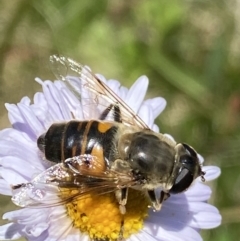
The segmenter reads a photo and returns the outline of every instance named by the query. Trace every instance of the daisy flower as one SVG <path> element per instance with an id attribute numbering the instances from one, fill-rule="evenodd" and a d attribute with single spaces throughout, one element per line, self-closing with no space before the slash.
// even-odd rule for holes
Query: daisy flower
<path id="1" fill-rule="evenodd" d="M 23 237 L 30 241 L 86 241 L 90 240 L 103 241 L 115 241 L 119 240 L 136 241 L 198 241 L 203 240 L 198 232 L 202 229 L 211 229 L 220 225 L 221 217 L 218 210 L 207 202 L 211 194 L 211 188 L 197 178 L 187 191 L 170 197 L 164 202 L 160 211 L 156 212 L 149 208 L 145 196 L 141 195 L 136 191 L 129 192 L 127 211 L 124 217 L 123 231 L 121 228 L 122 216 L 119 212 L 119 208 L 115 201 L 115 195 L 111 193 L 101 195 L 72 201 L 67 204 L 63 204 L 41 207 L 25 207 L 18 210 L 5 213 L 2 218 L 10 222 L 0 227 L 0 240 L 12 240 Z M 24 97 L 18 104 L 5 104 L 12 127 L 0 131 L 0 194 L 13 196 L 12 186 L 27 183 L 51 166 L 40 154 L 37 142 L 38 137 L 45 133 L 53 123 L 75 119 L 80 120 L 97 118 L 100 109 L 92 108 L 74 95 L 64 81 L 58 80 L 54 82 L 37 79 L 38 83 L 42 86 L 42 92 L 36 93 L 32 103 L 28 97 Z M 127 105 L 133 109 L 152 130 L 159 133 L 159 128 L 154 122 L 155 118 L 162 112 L 167 102 L 160 97 L 144 100 L 148 85 L 148 79 L 144 76 L 140 77 L 130 89 L 122 86 L 115 80 L 106 80 L 103 76 L 98 75 L 99 79 L 110 87 Z M 220 174 L 220 168 L 213 166 L 203 166 L 204 176 L 206 182 L 217 178 Z M 21 200 L 12 199 L 16 203 L 21 204 Z M 174 140 L 171 136 L 167 135 L 165 137 Z M 199 155 L 199 160 L 204 161 Z M 123 235 L 119 236 L 121 230 Z"/>

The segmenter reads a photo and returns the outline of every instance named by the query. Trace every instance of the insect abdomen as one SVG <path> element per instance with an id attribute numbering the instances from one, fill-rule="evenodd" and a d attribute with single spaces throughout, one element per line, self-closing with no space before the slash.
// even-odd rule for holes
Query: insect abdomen
<path id="1" fill-rule="evenodd" d="M 45 153 L 45 156 L 47 160 L 58 163 L 72 157 L 77 156 L 84 154 L 90 154 L 98 157 L 104 160 L 105 158 L 109 160 L 114 143 L 113 144 L 114 137 L 118 127 L 110 122 L 102 122 L 94 120 L 89 121 L 72 121 L 65 123 L 56 123 L 51 126 L 45 134 L 41 135 L 38 139 L 38 146 L 41 151 Z"/>

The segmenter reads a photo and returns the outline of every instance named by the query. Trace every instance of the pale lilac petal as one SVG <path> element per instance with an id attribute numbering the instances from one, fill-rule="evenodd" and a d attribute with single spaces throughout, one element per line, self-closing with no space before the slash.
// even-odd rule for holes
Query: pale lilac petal
<path id="1" fill-rule="evenodd" d="M 42 133 L 43 127 L 39 121 L 36 117 L 34 113 L 29 107 L 29 106 L 24 105 L 20 103 L 18 105 L 19 110 L 21 113 L 24 119 L 24 122 L 28 124 L 28 129 L 33 133 L 33 137 L 36 139 L 38 136 L 38 135 Z"/>
<path id="2" fill-rule="evenodd" d="M 31 102 L 30 98 L 25 96 L 26 97 L 23 97 L 20 101 L 20 103 L 25 105 L 28 106 L 29 106 Z"/>
<path id="3" fill-rule="evenodd" d="M 28 124 L 27 126 L 24 122 L 24 119 L 21 114 L 17 106 L 13 104 L 7 104 L 6 102 L 5 106 L 8 111 L 8 115 L 10 123 L 11 123 L 14 128 L 15 129 L 29 134 L 29 138 L 30 137 L 32 133 L 28 130 Z"/>
<path id="4" fill-rule="evenodd" d="M 28 236 L 37 237 L 43 233 L 49 226 L 48 224 L 44 223 L 40 223 L 35 225 L 32 227 L 28 227 L 30 228 L 26 229 L 26 231 L 28 234 Z"/>
<path id="5" fill-rule="evenodd" d="M 50 119 L 48 115 L 48 104 L 43 93 L 36 93 L 34 96 L 34 104 L 31 105 L 31 108 L 37 118 L 44 128 L 45 130 L 46 128 L 46 123 L 47 121 L 46 116 L 48 119 L 48 121 L 52 121 L 50 122 L 54 121 Z"/>
<path id="6" fill-rule="evenodd" d="M 139 117 L 151 128 L 152 128 L 152 124 L 154 119 L 153 120 L 153 115 L 151 109 L 149 109 L 146 105 L 142 105 L 138 113 Z"/>
<path id="7" fill-rule="evenodd" d="M 0 226 L 0 240 L 12 240 L 20 238 L 22 235 L 21 230 L 23 229 L 23 225 L 21 225 L 14 223 L 9 223 L 7 224 L 6 224 L 2 226 Z"/>
<path id="8" fill-rule="evenodd" d="M 30 109 L 28 105 L 23 104 L 24 102 L 22 103 L 17 104 L 19 105 L 5 104 L 5 105 L 9 113 L 9 119 L 14 128 L 17 130 L 27 133 L 29 137 L 33 140 L 36 139 L 37 134 L 43 129 L 41 124 L 37 119 L 34 114 Z"/>
<path id="9" fill-rule="evenodd" d="M 44 169 L 43 166 L 38 164 L 21 158 L 10 156 L 5 156 L 7 157 L 0 158 L 0 163 L 3 167 L 1 168 L 6 169 L 17 170 L 21 175 L 29 178 L 29 179 L 33 178 L 33 176 L 40 173 L 45 170 Z M 25 169 L 27 168 L 23 168 L 27 166 L 29 168 Z M 18 165 L 21 163 L 21 166 Z"/>
<path id="10" fill-rule="evenodd" d="M 155 223 L 146 223 L 146 224 L 143 229 L 144 232 L 150 235 L 150 237 L 154 237 L 159 241 L 201 241 L 202 239 L 199 233 L 191 227 L 178 225 L 175 222 L 174 226 L 171 222 L 162 223 L 160 226 L 157 222 Z M 140 237 L 141 233 L 136 236 Z M 168 227 L 175 227 L 170 229 Z"/>
<path id="11" fill-rule="evenodd" d="M 15 170 L 13 170 L 5 168 L 1 168 L 0 171 L 0 176 L 7 182 L 9 186 L 12 185 L 16 185 L 21 183 L 25 183 L 29 181 L 31 179 L 27 177 L 22 175 L 23 174 L 19 173 Z"/>
<path id="12" fill-rule="evenodd" d="M 144 240 L 151 241 L 165 241 L 165 239 L 163 237 L 160 239 L 150 234 L 144 230 L 143 232 L 142 229 L 139 233 L 129 236 L 131 237 L 127 240 L 130 241 L 140 241 Z"/>
<path id="13" fill-rule="evenodd" d="M 155 124 L 154 124 L 152 128 L 153 131 L 159 133 L 159 129 L 160 130 L 158 126 Z"/>
<path id="14" fill-rule="evenodd" d="M 30 162 L 40 166 L 41 164 L 39 161 L 38 157 L 36 155 L 37 151 L 37 147 L 35 147 L 31 149 L 28 150 L 26 145 L 25 144 L 20 142 L 18 143 L 14 141 L 10 140 L 4 140 L 6 141 L 0 140 L 0 146 L 1 150 L 0 157 L 6 156 L 10 156 L 17 157 L 21 159 L 24 157 L 24 160 L 26 160 Z"/>
<path id="15" fill-rule="evenodd" d="M 53 211 L 49 217 L 49 221 L 50 227 L 49 225 L 48 231 L 52 234 L 51 236 L 56 238 L 57 239 L 63 238 L 64 240 L 66 239 L 66 235 L 72 230 L 72 220 L 68 218 L 67 217 L 66 210 L 64 207 L 60 206 L 56 207 L 55 206 L 54 213 Z M 61 223 L 61 226 L 55 225 L 55 223 Z"/>
<path id="16" fill-rule="evenodd" d="M 167 104 L 165 99 L 161 97 L 155 97 L 157 98 L 149 99 L 144 101 L 143 104 L 146 104 L 150 106 L 150 109 L 151 107 L 153 111 L 153 115 L 154 119 L 159 116 L 160 113 L 165 109 L 166 105 Z"/>
<path id="17" fill-rule="evenodd" d="M 124 100 L 133 110 L 133 111 L 137 113 L 145 97 L 148 86 L 148 79 L 146 76 L 142 76 L 138 78 L 138 79 L 132 86 L 129 90 L 125 100 Z"/>
<path id="18" fill-rule="evenodd" d="M 55 81 L 53 85 L 52 86 L 52 92 L 51 90 L 53 97 L 54 95 L 55 102 L 58 104 L 59 108 L 60 111 L 64 120 L 70 120 L 72 117 L 65 99 L 64 98 L 62 94 L 62 91 L 67 88 L 66 87 L 61 81 Z"/>
<path id="19" fill-rule="evenodd" d="M 204 202 L 205 201 L 209 199 L 212 193 L 211 188 L 208 186 L 200 182 L 196 181 L 184 194 L 180 194 L 176 197 L 180 197 L 178 196 L 181 195 L 187 194 L 185 195 L 189 202 L 202 201 Z"/>
<path id="20" fill-rule="evenodd" d="M 119 96 L 120 96 L 122 100 L 126 100 L 127 95 L 128 91 L 128 89 L 126 87 L 122 86 L 121 87 L 119 91 Z"/>
<path id="21" fill-rule="evenodd" d="M 50 115 L 52 119 L 56 121 L 63 120 L 63 117 L 61 111 L 60 112 L 58 103 L 56 103 L 53 94 L 52 96 L 52 91 L 54 87 L 53 88 L 53 83 L 49 81 L 45 81 L 42 87 L 43 88 L 43 92 L 47 103 L 51 103 L 52 104 L 48 105 L 49 110 L 48 114 Z"/>
<path id="22" fill-rule="evenodd" d="M 199 229 L 211 229 L 217 227 L 221 224 L 222 219 L 217 209 L 212 206 L 211 205 L 211 209 L 204 212 L 203 211 L 195 214 L 193 217 L 193 218 L 189 224 L 191 227 Z"/>
<path id="23" fill-rule="evenodd" d="M 24 224 L 31 223 L 35 222 L 35 218 L 38 217 L 43 217 L 47 215 L 46 212 L 43 212 L 39 209 L 34 209 L 24 208 L 26 209 L 22 209 L 5 213 L 3 216 L 3 219 L 7 219 L 11 221 L 18 221 L 19 224 Z M 34 217 L 34 219 L 31 219 L 31 217 Z M 39 221 L 38 219 L 37 222 Z"/>
<path id="24" fill-rule="evenodd" d="M 91 241 L 89 237 L 89 236 L 84 233 L 80 233 L 78 229 L 72 228 L 73 229 L 69 232 L 68 236 L 67 236 L 65 241 Z"/>
<path id="25" fill-rule="evenodd" d="M 75 98 L 77 97 L 73 95 L 69 89 L 65 88 L 63 88 L 61 93 L 62 93 L 64 99 L 70 111 L 70 113 L 73 113 L 75 118 L 80 120 L 84 119 L 83 111 L 82 106 L 79 100 L 79 99 Z"/>
<path id="26" fill-rule="evenodd" d="M 3 219 L 6 219 L 17 222 L 20 225 L 24 227 L 24 229 L 22 229 L 23 234 L 28 238 L 32 240 L 40 235 L 41 235 L 48 229 L 49 225 L 47 219 L 48 221 L 48 212 L 44 212 L 43 213 L 41 209 L 29 209 L 25 208 L 20 210 L 15 211 L 4 214 Z"/>
<path id="27" fill-rule="evenodd" d="M 10 140 L 16 142 L 14 143 L 18 143 L 20 142 L 24 144 L 24 145 L 28 145 L 32 147 L 36 146 L 29 137 L 30 136 L 26 134 L 28 133 L 21 132 L 17 130 L 11 128 L 7 128 L 1 131 L 0 132 L 0 139 Z M 10 147 L 9 145 L 9 148 L 13 148 L 15 147 Z"/>
<path id="28" fill-rule="evenodd" d="M 204 177 L 206 181 L 210 181 L 215 179 L 219 177 L 221 173 L 221 171 L 219 167 L 213 166 L 203 166 L 203 171 L 206 172 L 204 176 Z"/>
<path id="29" fill-rule="evenodd" d="M 109 86 L 111 90 L 118 95 L 119 95 L 120 83 L 116 80 L 111 80 L 107 81 L 108 88 Z"/>

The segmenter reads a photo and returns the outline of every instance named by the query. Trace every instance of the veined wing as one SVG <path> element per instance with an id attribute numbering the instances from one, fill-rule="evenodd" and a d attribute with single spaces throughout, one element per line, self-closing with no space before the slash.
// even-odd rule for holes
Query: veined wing
<path id="1" fill-rule="evenodd" d="M 81 159 L 82 158 L 74 157 L 66 160 L 65 164 L 62 163 L 54 165 L 38 175 L 34 178 L 29 183 L 25 183 L 14 186 L 12 188 L 13 193 L 12 200 L 17 206 L 24 207 L 49 207 L 67 203 L 76 199 L 82 199 L 86 198 L 90 195 L 100 195 L 115 191 L 117 189 L 129 186 L 133 186 L 135 183 L 130 175 L 124 174 L 109 170 L 104 171 L 99 161 L 96 161 L 89 166 L 84 163 Z M 66 168 L 66 162 L 69 167 L 70 168 Z M 102 169 L 102 172 L 97 170 Z"/>
<path id="2" fill-rule="evenodd" d="M 118 96 L 102 81 L 95 75 L 86 67 L 69 58 L 63 56 L 51 55 L 50 60 L 51 66 L 56 77 L 64 81 L 74 94 L 81 102 L 83 106 L 88 106 L 87 110 L 84 112 L 84 116 L 87 120 L 88 118 L 91 106 L 99 107 L 101 112 L 106 114 L 106 119 L 111 120 L 119 119 L 119 121 L 126 125 L 138 126 L 139 128 L 146 129 L 150 129 L 143 120 Z"/>

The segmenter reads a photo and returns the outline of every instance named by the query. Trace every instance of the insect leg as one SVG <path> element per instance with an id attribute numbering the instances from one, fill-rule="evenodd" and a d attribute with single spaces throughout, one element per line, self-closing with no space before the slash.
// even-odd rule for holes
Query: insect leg
<path id="1" fill-rule="evenodd" d="M 161 209 L 163 199 L 161 202 L 161 198 L 159 201 L 157 198 L 154 190 L 150 189 L 152 190 L 148 190 L 148 195 L 152 204 L 152 206 L 154 209 L 154 211 L 160 211 Z"/>
<path id="2" fill-rule="evenodd" d="M 119 189 L 115 191 L 116 198 L 119 204 L 119 207 L 121 214 L 125 214 L 126 212 L 126 208 L 125 206 L 127 202 L 128 192 L 128 188 L 121 188 L 123 189 Z"/>
<path id="3" fill-rule="evenodd" d="M 101 114 L 99 118 L 101 120 L 105 120 L 108 114 L 109 114 L 113 107 L 112 103 L 111 105 L 108 106 Z"/>
<path id="4" fill-rule="evenodd" d="M 121 226 L 118 239 L 116 240 L 119 241 L 125 241 L 124 236 L 123 238 L 124 228 L 124 218 L 121 223 Z"/>
<path id="5" fill-rule="evenodd" d="M 114 106 L 114 120 L 117 122 L 122 122 L 121 113 L 119 106 L 115 105 Z"/>
<path id="6" fill-rule="evenodd" d="M 121 112 L 119 107 L 118 105 L 114 105 L 112 104 L 108 106 L 102 113 L 99 118 L 101 120 L 105 120 L 108 115 L 113 108 L 113 115 L 114 121 L 118 122 L 122 122 L 121 116 Z"/>
<path id="7" fill-rule="evenodd" d="M 163 201 L 166 201 L 170 196 L 170 194 L 163 191 L 161 191 L 160 198 L 159 203 L 160 201 L 160 205 Z"/>
<path id="8" fill-rule="evenodd" d="M 122 188 L 121 191 L 121 197 L 120 204 L 122 205 L 126 205 L 127 201 L 128 193 L 128 188 Z"/>

